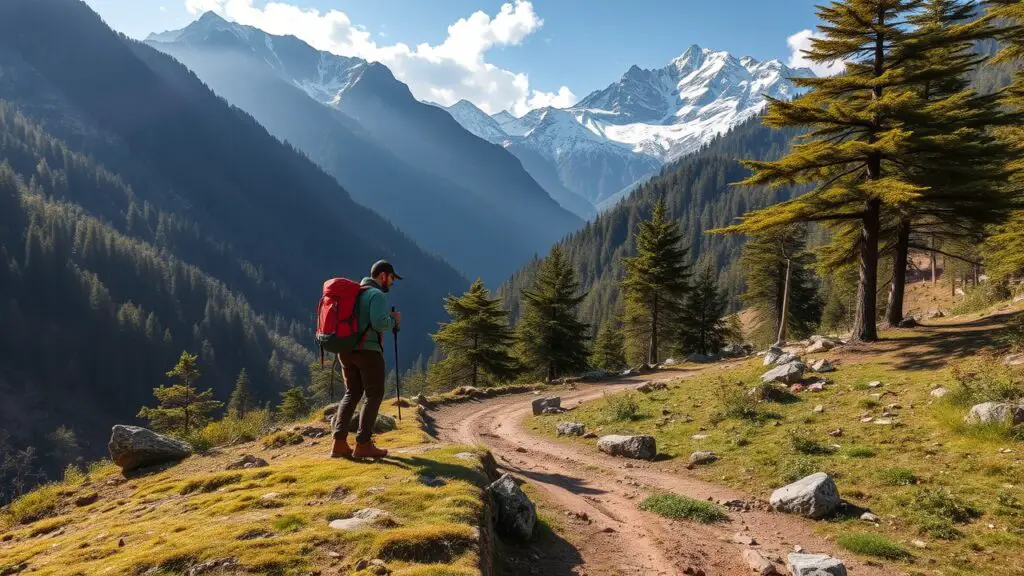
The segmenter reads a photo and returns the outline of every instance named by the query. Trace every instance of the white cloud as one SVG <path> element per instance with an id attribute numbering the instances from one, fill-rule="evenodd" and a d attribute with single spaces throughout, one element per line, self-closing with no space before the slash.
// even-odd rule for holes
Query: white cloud
<path id="1" fill-rule="evenodd" d="M 520 0 L 504 4 L 495 16 L 478 11 L 449 25 L 447 38 L 439 45 L 422 43 L 414 47 L 401 43 L 390 45 L 378 44 L 364 27 L 353 23 L 345 13 L 336 10 L 324 11 L 271 1 L 258 8 L 252 0 L 185 0 L 186 9 L 195 14 L 213 10 L 238 23 L 253 26 L 275 35 L 294 35 L 318 49 L 341 55 L 359 57 L 387 65 L 399 79 L 406 83 L 417 98 L 449 105 L 466 98 L 490 114 L 505 109 L 522 114 L 533 108 L 547 105 L 566 107 L 576 102 L 576 96 L 564 85 L 554 92 L 543 92 L 531 89 L 527 75 L 500 68 L 486 60 L 486 53 L 494 47 L 519 45 L 527 37 L 541 28 L 544 22 L 536 13 L 530 0 Z"/>
<path id="2" fill-rule="evenodd" d="M 789 67 L 805 67 L 809 68 L 819 77 L 836 75 L 845 69 L 845 64 L 841 61 L 837 61 L 826 63 L 813 62 L 802 52 L 811 48 L 812 44 L 812 39 L 820 37 L 807 28 L 792 35 L 787 38 L 787 43 L 791 51 L 788 63 Z"/>

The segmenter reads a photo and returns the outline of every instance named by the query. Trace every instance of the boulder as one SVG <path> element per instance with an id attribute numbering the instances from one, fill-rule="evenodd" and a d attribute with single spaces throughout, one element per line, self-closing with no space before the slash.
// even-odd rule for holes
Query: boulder
<path id="1" fill-rule="evenodd" d="M 192 455 L 192 447 L 185 442 L 159 434 L 145 428 L 125 425 L 115 425 L 112 430 L 112 434 L 108 444 L 108 449 L 112 461 L 122 468 L 123 472 L 128 472 L 139 468 L 178 461 Z"/>
<path id="2" fill-rule="evenodd" d="M 965 418 L 965 422 L 971 424 L 1010 423 L 1014 425 L 1024 423 L 1024 406 L 1001 402 L 987 402 L 973 406 Z"/>
<path id="3" fill-rule="evenodd" d="M 598 441 L 598 450 L 614 456 L 621 456 L 634 459 L 653 460 L 657 452 L 655 437 L 647 435 L 635 435 L 631 436 L 621 435 L 608 435 L 601 437 Z"/>
<path id="4" fill-rule="evenodd" d="M 763 364 L 765 366 L 776 364 L 779 357 L 783 355 L 783 351 L 779 347 L 771 346 L 765 354 Z"/>
<path id="5" fill-rule="evenodd" d="M 494 505 L 495 510 L 494 519 L 498 531 L 504 535 L 523 540 L 527 540 L 531 538 L 537 519 L 535 507 L 532 502 L 521 489 L 510 474 L 505 473 L 499 479 L 488 486 L 486 490 Z"/>
<path id="6" fill-rule="evenodd" d="M 227 470 L 246 469 L 270 466 L 267 461 L 251 455 L 244 455 L 239 459 L 229 464 L 226 468 Z"/>
<path id="7" fill-rule="evenodd" d="M 668 387 L 666 383 L 662 381 L 648 381 L 636 386 L 635 390 L 642 393 L 650 393 L 656 391 L 662 390 L 666 390 Z"/>
<path id="8" fill-rule="evenodd" d="M 539 415 L 545 413 L 545 410 L 549 408 L 560 408 L 560 397 L 541 397 L 533 400 L 531 404 L 532 406 L 532 413 L 535 415 Z"/>
<path id="9" fill-rule="evenodd" d="M 774 565 L 759 552 L 756 550 L 748 549 L 743 551 L 743 559 L 751 570 L 756 574 L 763 576 L 768 576 L 778 574 Z"/>
<path id="10" fill-rule="evenodd" d="M 761 376 L 762 383 L 777 382 L 788 384 L 801 382 L 805 368 L 804 364 L 800 362 L 793 362 L 788 364 L 777 366 Z"/>
<path id="11" fill-rule="evenodd" d="M 775 364 L 778 365 L 784 365 L 792 363 L 801 361 L 801 358 L 797 354 L 790 352 L 785 352 L 777 358 Z"/>
<path id="12" fill-rule="evenodd" d="M 397 429 L 397 421 L 394 417 L 384 414 L 378 413 L 372 429 L 374 434 L 379 434 Z M 359 423 L 359 414 L 358 412 L 354 414 L 349 426 L 349 432 L 355 433 L 358 429 Z"/>
<path id="13" fill-rule="evenodd" d="M 841 502 L 837 487 L 831 477 L 824 473 L 818 472 L 774 491 L 770 498 L 770 503 L 777 511 L 799 514 L 812 519 L 821 519 L 827 517 L 837 509 Z"/>
<path id="14" fill-rule="evenodd" d="M 899 322 L 897 326 L 899 328 L 913 328 L 918 326 L 917 320 L 913 317 L 906 317 Z"/>
<path id="15" fill-rule="evenodd" d="M 790 572 L 794 576 L 847 576 L 847 571 L 845 565 L 839 560 L 823 554 L 790 553 L 787 559 Z"/>
<path id="16" fill-rule="evenodd" d="M 834 371 L 835 369 L 831 362 L 825 359 L 820 359 L 813 362 L 810 366 L 811 371 L 818 373 L 826 373 Z"/>
<path id="17" fill-rule="evenodd" d="M 932 309 L 925 314 L 925 318 L 932 319 L 941 318 L 945 315 L 942 310 L 936 309 Z"/>
<path id="18" fill-rule="evenodd" d="M 950 391 L 946 388 L 941 386 L 931 390 L 930 395 L 935 398 L 942 398 L 949 394 Z"/>
<path id="19" fill-rule="evenodd" d="M 714 452 L 706 451 L 696 451 L 691 454 L 686 468 L 692 468 L 698 465 L 708 464 L 716 461 L 718 457 Z"/>
<path id="20" fill-rule="evenodd" d="M 390 514 L 386 511 L 375 508 L 367 508 L 356 511 L 350 518 L 344 519 L 337 519 L 330 522 L 329 527 L 336 530 L 347 531 L 357 530 L 363 528 L 369 527 L 379 522 L 385 522 L 392 519 Z"/>
<path id="21" fill-rule="evenodd" d="M 585 425 L 580 423 L 570 422 L 562 422 L 557 424 L 556 431 L 558 436 L 582 436 L 585 432 Z"/>
<path id="22" fill-rule="evenodd" d="M 685 357 L 686 362 L 699 363 L 708 363 L 716 361 L 718 358 L 714 356 L 697 353 L 691 353 Z"/>

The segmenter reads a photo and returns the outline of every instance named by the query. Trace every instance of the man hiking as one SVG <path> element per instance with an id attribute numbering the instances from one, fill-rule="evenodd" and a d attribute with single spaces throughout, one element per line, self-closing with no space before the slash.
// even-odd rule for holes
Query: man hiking
<path id="1" fill-rule="evenodd" d="M 335 415 L 333 425 L 334 443 L 330 457 L 352 457 L 380 458 L 387 455 L 387 450 L 377 448 L 372 442 L 372 432 L 384 394 L 386 372 L 383 351 L 383 334 L 398 326 L 400 322 L 400 312 L 389 312 L 385 295 L 396 281 L 402 279 L 388 261 L 380 260 L 371 267 L 370 276 L 362 280 L 360 285 L 365 288 L 358 296 L 357 303 L 359 333 L 363 335 L 361 342 L 354 350 L 339 353 L 346 390 Z M 349 445 L 347 438 L 355 407 L 365 394 L 365 400 L 360 415 L 354 451 Z"/>

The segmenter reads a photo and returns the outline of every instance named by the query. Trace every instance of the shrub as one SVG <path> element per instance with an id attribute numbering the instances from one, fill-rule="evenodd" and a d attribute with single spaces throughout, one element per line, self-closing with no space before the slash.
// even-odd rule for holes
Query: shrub
<path id="1" fill-rule="evenodd" d="M 713 422 L 717 423 L 729 418 L 756 421 L 763 417 L 757 406 L 756 394 L 748 394 L 744 387 L 729 384 L 724 381 L 720 380 L 716 392 L 717 401 L 721 408 L 713 417 Z"/>
<path id="2" fill-rule="evenodd" d="M 273 428 L 273 419 L 268 409 L 250 410 L 243 418 L 229 417 L 210 423 L 201 430 L 199 434 L 206 443 L 211 446 L 224 446 L 253 441 L 267 434 Z"/>
<path id="3" fill-rule="evenodd" d="M 57 483 L 49 483 L 40 486 L 16 499 L 7 506 L 3 513 L 13 524 L 29 524 L 55 515 L 57 512 L 63 487 Z"/>
<path id="4" fill-rule="evenodd" d="M 958 385 L 948 397 L 954 404 L 965 406 L 983 402 L 996 401 L 1014 402 L 1024 396 L 1024 377 L 1019 369 L 1004 365 L 997 356 L 989 354 L 980 354 L 952 363 L 951 372 Z"/>
<path id="5" fill-rule="evenodd" d="M 891 486 L 906 486 L 916 484 L 917 478 L 911 469 L 895 467 L 893 468 L 886 468 L 879 471 L 879 476 L 882 483 Z"/>
<path id="6" fill-rule="evenodd" d="M 293 431 L 281 431 L 266 437 L 263 439 L 262 443 L 265 448 L 281 448 L 288 445 L 294 445 L 303 443 L 304 439 L 302 435 Z"/>
<path id="7" fill-rule="evenodd" d="M 1024 315 L 1018 315 L 1010 322 L 1005 332 L 1001 335 L 999 339 L 1002 344 L 1010 349 L 1011 352 L 1024 352 Z"/>
<path id="8" fill-rule="evenodd" d="M 759 383 L 754 389 L 753 396 L 755 400 L 763 402 L 786 403 L 791 403 L 800 400 L 797 396 L 788 390 L 773 383 Z"/>
<path id="9" fill-rule="evenodd" d="M 846 450 L 847 457 L 856 458 L 870 458 L 877 455 L 876 449 L 866 446 L 852 446 Z"/>
<path id="10" fill-rule="evenodd" d="M 999 282 L 989 282 L 966 292 L 964 299 L 960 302 L 951 307 L 951 314 L 956 315 L 965 314 L 982 311 L 997 303 L 1010 297 L 1011 295 L 1006 285 Z"/>
<path id="11" fill-rule="evenodd" d="M 814 459 L 803 457 L 798 457 L 781 460 L 777 463 L 777 474 L 781 482 L 785 484 L 791 483 L 817 472 L 819 468 L 818 464 Z"/>
<path id="12" fill-rule="evenodd" d="M 813 455 L 826 455 L 834 452 L 834 448 L 824 445 L 810 437 L 806 431 L 795 429 L 789 431 L 788 436 L 790 446 L 795 451 L 802 454 Z"/>
<path id="13" fill-rule="evenodd" d="M 295 532 L 301 529 L 307 525 L 307 521 L 299 516 L 293 515 L 286 515 L 276 520 L 273 525 L 274 529 L 280 532 Z"/>
<path id="14" fill-rule="evenodd" d="M 723 510 L 716 505 L 706 501 L 697 500 L 670 493 L 660 493 L 649 496 L 638 505 L 643 510 L 649 511 L 668 518 L 690 520 L 705 524 L 709 524 L 727 520 L 728 517 Z"/>
<path id="15" fill-rule="evenodd" d="M 638 417 L 640 408 L 639 404 L 634 394 L 630 393 L 606 396 L 606 410 L 608 418 L 613 421 L 625 421 L 634 420 Z"/>
<path id="16" fill-rule="evenodd" d="M 954 524 L 966 524 L 981 516 L 981 511 L 942 487 L 930 489 L 922 488 L 915 493 L 909 507 L 913 510 L 920 533 L 928 534 L 937 539 L 952 540 L 963 537 L 963 533 L 956 529 Z"/>
<path id="17" fill-rule="evenodd" d="M 836 541 L 842 547 L 857 554 L 892 560 L 909 559 L 912 555 L 908 550 L 896 543 L 880 535 L 868 533 L 847 533 L 839 535 Z"/>

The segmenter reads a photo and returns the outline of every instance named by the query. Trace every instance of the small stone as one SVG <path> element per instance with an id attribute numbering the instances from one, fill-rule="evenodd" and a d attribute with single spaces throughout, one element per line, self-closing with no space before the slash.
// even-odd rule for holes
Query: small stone
<path id="1" fill-rule="evenodd" d="M 757 544 L 756 540 L 752 537 L 746 534 L 740 533 L 732 534 L 731 541 L 735 543 L 748 546 L 752 546 Z"/>
<path id="2" fill-rule="evenodd" d="M 942 398 L 948 394 L 949 394 L 949 390 L 946 388 L 941 386 L 931 390 L 930 395 L 935 398 Z"/>
<path id="3" fill-rule="evenodd" d="M 708 438 L 708 434 L 696 434 L 692 436 L 691 437 L 692 440 L 699 441 L 704 440 Z"/>
<path id="4" fill-rule="evenodd" d="M 360 571 L 366 569 L 369 565 L 369 561 L 365 559 L 360 559 L 355 565 L 355 569 L 356 571 Z"/>
<path id="5" fill-rule="evenodd" d="M 843 435 L 843 430 L 842 428 L 838 428 L 828 432 L 829 437 L 842 437 Z"/>
<path id="6" fill-rule="evenodd" d="M 879 381 L 872 381 L 867 384 L 868 389 L 869 388 L 878 388 L 882 387 L 882 383 Z"/>
<path id="7" fill-rule="evenodd" d="M 343 556 L 341 554 L 335 551 L 329 551 L 328 554 L 329 557 L 337 559 L 337 558 L 341 558 Z"/>
<path id="8" fill-rule="evenodd" d="M 778 573 L 772 562 L 765 558 L 758 550 L 748 549 L 743 551 L 743 558 L 749 567 L 753 572 L 762 576 L 770 576 Z"/>
<path id="9" fill-rule="evenodd" d="M 927 548 L 927 544 L 924 541 L 917 539 L 911 541 L 912 545 L 918 548 L 923 549 Z"/>
<path id="10" fill-rule="evenodd" d="M 706 451 L 696 451 L 691 454 L 687 467 L 690 469 L 698 465 L 709 464 L 718 460 L 718 456 L 714 452 Z"/>
<path id="11" fill-rule="evenodd" d="M 823 413 L 824 411 L 824 406 L 822 405 L 816 405 L 813 409 L 814 414 L 815 413 Z"/>
<path id="12" fill-rule="evenodd" d="M 869 423 L 875 420 L 874 419 L 874 418 L 870 416 L 868 416 L 860 419 L 861 422 L 864 423 Z"/>
<path id="13" fill-rule="evenodd" d="M 867 522 L 876 523 L 880 520 L 878 516 L 870 512 L 864 512 L 860 517 L 860 519 Z"/>
<path id="14" fill-rule="evenodd" d="M 120 547 L 124 547 L 126 544 L 124 538 L 120 538 L 118 542 L 118 546 Z"/>
<path id="15" fill-rule="evenodd" d="M 815 382 L 806 387 L 809 392 L 820 392 L 824 390 L 824 383 L 820 382 Z"/>
<path id="16" fill-rule="evenodd" d="M 341 519 L 337 519 L 329 522 L 329 527 L 336 530 L 347 531 L 357 530 L 363 528 L 368 527 L 379 521 L 385 520 L 390 518 L 390 514 L 386 511 L 374 508 L 367 508 L 355 512 L 351 518 Z"/>
<path id="17" fill-rule="evenodd" d="M 226 467 L 227 470 L 246 469 L 270 466 L 267 461 L 251 455 L 244 455 L 238 460 L 233 462 Z"/>
<path id="18" fill-rule="evenodd" d="M 799 545 L 795 545 L 794 547 L 794 551 L 798 553 L 804 552 L 803 551 L 804 549 Z"/>

